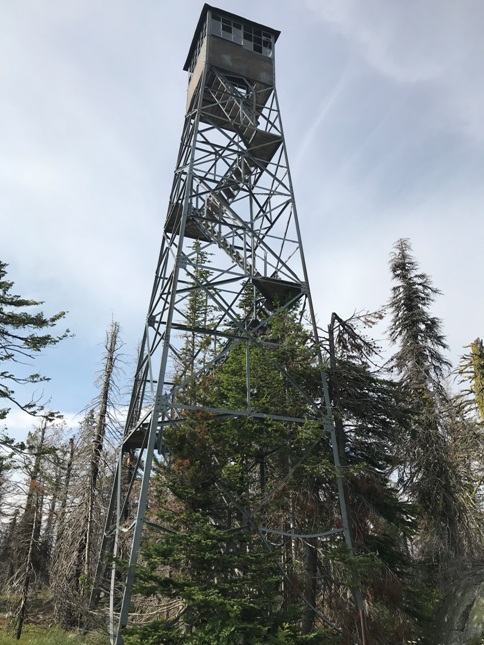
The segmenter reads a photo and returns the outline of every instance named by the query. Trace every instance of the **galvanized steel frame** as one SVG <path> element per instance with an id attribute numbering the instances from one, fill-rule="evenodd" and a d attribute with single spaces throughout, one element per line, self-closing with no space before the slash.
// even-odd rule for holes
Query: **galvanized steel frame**
<path id="1" fill-rule="evenodd" d="M 251 398 L 251 374 L 248 366 L 246 378 L 246 406 L 241 409 L 207 407 L 196 402 L 187 403 L 179 396 L 188 385 L 217 367 L 238 344 L 242 343 L 263 349 L 265 345 L 257 333 L 275 316 L 298 303 L 301 314 L 308 321 L 312 331 L 315 359 L 321 365 L 321 399 L 315 400 L 303 390 L 282 365 L 273 365 L 307 405 L 308 415 L 320 420 L 323 431 L 331 439 L 337 472 L 343 529 L 324 529 L 324 535 L 342 532 L 351 549 L 351 543 L 326 376 L 323 372 L 319 343 L 275 86 L 263 86 L 246 78 L 234 79 L 215 67 L 206 65 L 186 115 L 155 278 L 126 423 L 126 428 L 111 497 L 93 595 L 94 602 L 107 572 L 106 553 L 116 556 L 120 531 L 131 532 L 131 551 L 120 607 L 116 607 L 116 588 L 119 576 L 116 563 L 112 564 L 110 596 L 112 643 L 122 644 L 122 629 L 127 623 L 137 560 L 143 530 L 150 477 L 155 450 L 166 459 L 162 432 L 166 425 L 178 423 L 186 412 L 200 410 L 224 417 L 249 417 L 303 424 L 307 419 L 253 409 Z M 213 356 L 186 376 L 179 372 L 175 381 L 181 342 L 179 334 L 188 333 L 210 336 L 216 349 Z M 213 319 L 208 327 L 190 327 L 186 314 L 186 303 L 195 289 L 204 294 L 211 307 Z M 236 307 L 249 283 L 252 287 L 255 305 L 251 316 L 242 319 Z M 212 253 L 208 279 L 200 280 L 199 252 Z M 138 496 L 134 522 L 128 509 L 135 489 Z M 199 249 L 192 247 L 195 239 L 199 239 Z"/>

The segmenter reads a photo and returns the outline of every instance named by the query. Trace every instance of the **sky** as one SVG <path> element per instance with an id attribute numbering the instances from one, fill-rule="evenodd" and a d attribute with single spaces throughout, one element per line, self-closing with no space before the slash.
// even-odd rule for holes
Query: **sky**
<path id="1" fill-rule="evenodd" d="M 443 320 L 452 360 L 456 362 L 467 344 L 484 333 L 484 301 L 482 297 L 484 217 L 484 4 L 479 0 L 225 0 L 214 5 L 281 31 L 275 54 L 278 93 L 314 303 L 320 325 L 325 327 L 333 310 L 344 318 L 356 311 L 376 310 L 388 301 L 391 285 L 387 264 L 394 242 L 408 237 L 421 267 L 442 291 L 432 311 Z M 8 263 L 15 293 L 42 301 L 45 314 L 66 310 L 65 327 L 75 335 L 36 360 L 30 371 L 41 371 L 52 379 L 37 392 L 73 424 L 97 392 L 94 383 L 100 367 L 105 333 L 113 319 L 121 324 L 128 381 L 146 315 L 181 133 L 188 77 L 183 67 L 203 3 L 193 0 L 17 0 L 0 0 L 0 188 L 1 260 Z M 32 421 L 14 412 L 6 424 L 21 437 Z"/>

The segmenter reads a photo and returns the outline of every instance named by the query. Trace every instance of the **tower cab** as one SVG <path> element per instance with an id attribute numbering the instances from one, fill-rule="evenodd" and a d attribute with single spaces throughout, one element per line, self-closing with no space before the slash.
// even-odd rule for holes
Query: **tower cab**
<path id="1" fill-rule="evenodd" d="M 210 68 L 220 71 L 223 76 L 244 95 L 251 95 L 253 102 L 261 108 L 268 100 L 275 82 L 274 65 L 274 48 L 280 32 L 236 15 L 205 4 L 200 15 L 184 68 L 189 74 L 187 102 L 187 111 L 192 111 L 194 98 L 201 79 L 205 76 L 205 90 L 220 90 L 220 83 L 216 74 L 210 72 Z M 204 98 L 204 109 L 208 108 L 213 98 L 209 91 Z"/>

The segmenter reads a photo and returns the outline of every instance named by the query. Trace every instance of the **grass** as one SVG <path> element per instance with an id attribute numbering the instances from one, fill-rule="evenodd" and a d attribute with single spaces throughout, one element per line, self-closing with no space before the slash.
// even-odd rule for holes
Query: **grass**
<path id="1" fill-rule="evenodd" d="M 81 635 L 75 632 L 66 632 L 56 627 L 44 627 L 33 625 L 26 625 L 24 629 L 20 641 L 16 640 L 15 636 L 12 632 L 4 630 L 0 631 L 0 645 L 15 645 L 19 644 L 40 645 L 106 645 L 110 642 L 108 638 L 100 634 L 91 633 L 87 635 Z"/>

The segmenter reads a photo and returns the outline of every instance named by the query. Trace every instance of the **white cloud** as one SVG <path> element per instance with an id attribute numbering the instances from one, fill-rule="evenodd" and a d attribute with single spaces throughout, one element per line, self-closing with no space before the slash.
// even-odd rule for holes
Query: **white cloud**
<path id="1" fill-rule="evenodd" d="M 484 5 L 478 0 L 429 0 L 425 2 L 390 2 L 379 0 L 306 0 L 307 6 L 323 21 L 332 25 L 369 64 L 382 74 L 399 83 L 426 84 L 426 89 L 435 92 L 436 107 L 443 111 L 447 120 L 471 137 L 484 141 L 484 126 L 482 115 L 484 107 L 484 70 L 482 63 L 484 56 L 484 42 L 482 35 L 484 28 Z"/>
<path id="2" fill-rule="evenodd" d="M 18 409 L 12 408 L 4 421 L 0 421 L 0 428 L 2 432 L 5 430 L 7 435 L 16 441 L 21 442 L 26 440 L 28 434 L 36 430 L 39 426 L 41 422 L 41 418 L 36 418 Z M 65 423 L 65 431 L 67 435 L 71 435 L 78 427 L 82 417 L 79 414 L 70 412 L 62 412 L 58 423 Z"/>

